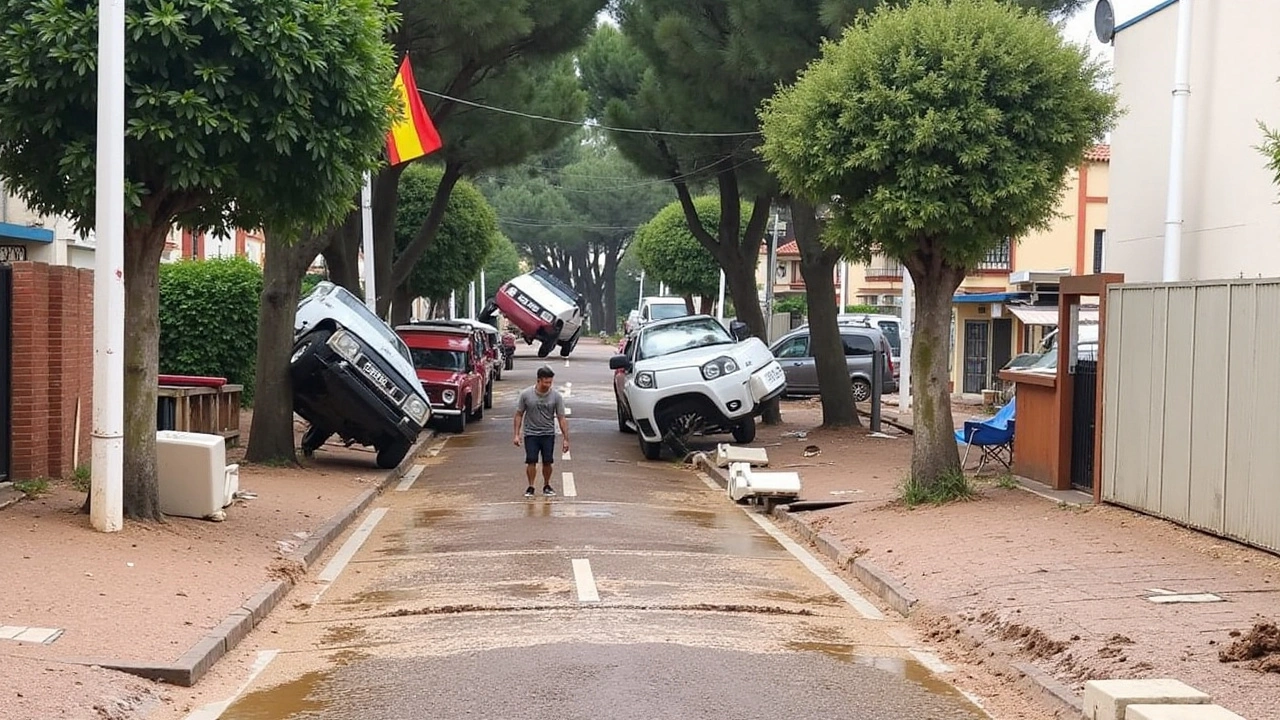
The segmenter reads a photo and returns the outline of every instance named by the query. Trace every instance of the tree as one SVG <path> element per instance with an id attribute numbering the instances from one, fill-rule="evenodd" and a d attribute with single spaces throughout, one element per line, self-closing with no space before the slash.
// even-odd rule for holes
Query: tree
<path id="1" fill-rule="evenodd" d="M 710 304 L 718 297 L 720 268 L 715 259 L 690 231 L 686 223 L 682 204 L 677 201 L 666 206 L 636 232 L 635 255 L 648 280 L 657 283 L 666 283 L 674 293 L 685 297 L 693 313 L 691 297 L 696 295 L 703 299 L 702 307 L 695 311 L 710 313 Z M 718 197 L 706 196 L 693 199 L 694 205 L 705 233 L 718 234 L 716 224 L 721 216 Z"/>
<path id="2" fill-rule="evenodd" d="M 417 262 L 407 282 L 399 287 L 392 308 L 392 325 L 408 322 L 411 300 L 415 297 L 423 297 L 435 301 L 447 299 L 452 291 L 466 291 L 469 283 L 475 279 L 493 251 L 499 236 L 496 214 L 484 197 L 469 181 L 461 180 L 453 189 L 441 224 L 432 245 Z M 444 169 L 420 164 L 408 169 L 401 177 L 396 233 L 397 248 L 401 250 L 409 244 L 431 208 Z"/>
<path id="3" fill-rule="evenodd" d="M 384 5 L 373 0 L 279 0 L 268 4 L 171 0 L 163 3 L 131 4 L 127 12 L 129 40 L 126 46 L 126 204 L 124 273 L 128 330 L 125 343 L 124 511 L 129 518 L 160 520 L 155 445 L 158 347 L 158 268 L 167 233 L 174 224 L 198 230 L 232 227 L 291 227 L 344 215 L 363 171 L 372 167 L 390 120 L 390 83 L 369 82 L 369 78 L 391 78 L 395 66 L 383 37 L 391 19 Z M 68 215 L 82 232 L 94 224 L 97 5 L 86 1 L 6 0 L 0 3 L 0 27 L 5 28 L 0 61 L 0 173 L 36 212 Z"/>
<path id="4" fill-rule="evenodd" d="M 520 254 L 513 242 L 505 235 L 499 232 L 494 242 L 493 250 L 485 264 L 484 269 L 486 288 L 486 293 L 491 293 L 507 281 L 522 273 Z"/>
<path id="5" fill-rule="evenodd" d="M 765 157 L 786 190 L 815 203 L 829 203 L 832 215 L 826 238 L 852 256 L 866 259 L 875 251 L 900 260 L 911 274 L 918 290 L 912 353 L 915 420 L 911 479 L 926 486 L 961 471 L 950 410 L 948 358 L 951 297 L 968 271 L 996 244 L 1048 225 L 1071 168 L 1079 164 L 1086 149 L 1115 121 L 1116 98 L 1099 88 L 1105 71 L 1083 49 L 1065 42 L 1042 16 L 990 0 L 923 0 L 904 8 L 882 9 L 855 24 L 802 73 L 799 80 L 766 102 L 762 111 Z"/>

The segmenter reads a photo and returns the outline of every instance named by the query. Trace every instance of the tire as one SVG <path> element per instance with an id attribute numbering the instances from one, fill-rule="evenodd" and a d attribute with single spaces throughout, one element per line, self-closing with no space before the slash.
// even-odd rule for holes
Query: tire
<path id="1" fill-rule="evenodd" d="M 304 335 L 294 346 L 290 360 L 290 373 L 295 385 L 307 379 L 321 366 L 321 362 L 317 355 L 317 348 L 323 346 L 332 334 L 332 331 L 325 329 L 319 329 Z"/>
<path id="2" fill-rule="evenodd" d="M 636 432 L 627 422 L 627 419 L 623 411 L 621 402 L 615 397 L 616 408 L 619 432 L 628 434 Z"/>
<path id="3" fill-rule="evenodd" d="M 748 416 L 738 425 L 734 427 L 732 435 L 735 441 L 740 444 L 747 444 L 753 442 L 756 436 L 756 424 L 754 416 Z"/>
<path id="4" fill-rule="evenodd" d="M 492 321 L 498 312 L 498 308 L 495 301 L 491 299 L 485 303 L 476 319 L 484 324 L 493 325 Z"/>
<path id="5" fill-rule="evenodd" d="M 870 382 L 861 378 L 854 378 L 852 382 L 853 398 L 855 402 L 865 402 L 871 400 L 872 388 Z"/>
<path id="6" fill-rule="evenodd" d="M 561 344 L 560 357 L 568 357 L 573 351 L 575 349 L 582 332 L 582 328 L 580 327 L 569 340 Z"/>
<path id="7" fill-rule="evenodd" d="M 484 404 L 482 400 L 481 402 L 473 405 L 469 403 L 466 410 L 463 412 L 469 414 L 471 422 L 478 421 L 484 418 Z"/>
<path id="8" fill-rule="evenodd" d="M 536 355 L 541 358 L 544 358 L 548 356 L 557 343 L 554 337 L 542 340 Z"/>
<path id="9" fill-rule="evenodd" d="M 504 361 L 504 369 L 508 371 L 513 370 L 514 364 L 514 352 L 513 352 L 506 355 Z"/>
<path id="10" fill-rule="evenodd" d="M 503 366 L 500 364 L 494 366 L 494 376 L 496 381 L 502 381 L 502 376 Z"/>
<path id="11" fill-rule="evenodd" d="M 483 409 L 491 409 L 493 406 L 493 395 L 492 382 L 485 387 L 483 399 Z"/>
<path id="12" fill-rule="evenodd" d="M 332 431 L 325 430 L 314 425 L 310 425 L 301 438 L 301 448 L 302 452 L 305 457 L 310 457 L 314 454 L 315 450 L 324 445 L 328 438 L 333 434 Z"/>
<path id="13" fill-rule="evenodd" d="M 402 440 L 394 440 L 378 448 L 376 463 L 379 468 L 386 469 L 391 469 L 397 467 L 407 454 L 410 448 L 410 442 Z"/>
<path id="14" fill-rule="evenodd" d="M 468 410 L 464 408 L 463 412 L 456 416 L 451 416 L 447 418 L 446 427 L 446 431 L 457 434 L 461 434 L 465 431 L 467 420 Z"/>
<path id="15" fill-rule="evenodd" d="M 650 460 L 659 460 L 661 456 L 662 446 L 662 442 L 650 442 L 645 440 L 643 436 L 637 433 L 640 449 L 645 459 Z"/>

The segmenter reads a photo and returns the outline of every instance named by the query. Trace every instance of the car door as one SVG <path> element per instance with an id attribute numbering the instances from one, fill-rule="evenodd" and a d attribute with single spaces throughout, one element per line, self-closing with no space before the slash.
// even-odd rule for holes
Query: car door
<path id="1" fill-rule="evenodd" d="M 614 371 L 613 382 L 617 402 L 627 417 L 631 417 L 631 411 L 624 390 L 624 386 L 634 371 L 633 366 L 628 369 L 621 369 Z M 637 335 L 631 335 L 626 340 L 621 352 L 629 358 L 634 365 L 635 351 L 637 344 Z"/>
<path id="2" fill-rule="evenodd" d="M 816 364 L 809 350 L 809 337 L 807 333 L 802 333 L 783 340 L 777 347 L 774 354 L 778 362 L 782 367 L 786 376 L 788 392 L 809 393 L 817 391 L 817 381 Z"/>
<path id="3" fill-rule="evenodd" d="M 870 336 L 856 333 L 843 333 L 842 337 L 848 370 L 851 377 L 858 376 L 870 381 L 872 376 L 874 343 Z"/>

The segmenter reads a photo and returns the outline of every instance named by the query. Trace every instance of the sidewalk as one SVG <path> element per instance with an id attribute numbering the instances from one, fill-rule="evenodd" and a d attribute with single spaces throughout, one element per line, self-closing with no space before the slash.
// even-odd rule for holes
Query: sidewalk
<path id="1" fill-rule="evenodd" d="M 802 475 L 804 500 L 845 500 L 850 504 L 830 509 L 779 514 L 782 524 L 804 539 L 812 538 L 820 551 L 846 562 L 891 607 L 909 608 L 911 622 L 950 662 L 985 665 L 997 674 L 1031 675 L 1063 717 L 1079 717 L 1068 709 L 1088 679 L 1174 677 L 1212 695 L 1214 701 L 1252 720 L 1280 718 L 1280 652 L 1256 662 L 1221 662 L 1218 654 L 1258 625 L 1280 619 L 1280 558 L 1113 506 L 1092 506 L 1082 493 L 1036 495 L 1008 479 L 984 478 L 979 500 L 909 510 L 897 503 L 897 486 L 909 470 L 910 436 L 876 440 L 863 431 L 810 430 L 802 439 L 793 435 L 820 423 L 820 410 L 806 402 L 787 402 L 783 408 L 784 426 L 761 427 L 755 445 L 768 447 L 772 469 L 796 470 Z M 1153 596 L 1211 592 L 1221 602 L 1151 602 Z M 1058 498 L 1074 498 L 1081 504 L 1062 503 Z"/>

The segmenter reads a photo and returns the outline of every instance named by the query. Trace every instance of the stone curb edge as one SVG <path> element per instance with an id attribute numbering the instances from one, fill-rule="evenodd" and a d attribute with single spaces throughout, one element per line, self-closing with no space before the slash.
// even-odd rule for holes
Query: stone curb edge
<path id="1" fill-rule="evenodd" d="M 239 607 L 229 613 L 223 621 L 183 654 L 175 663 L 160 665 L 99 660 L 75 659 L 70 662 L 116 670 L 146 678 L 184 687 L 192 687 L 209 671 L 216 662 L 233 649 L 284 599 L 295 583 L 289 580 L 269 580 Z M 361 513 L 389 486 L 400 479 L 416 461 L 419 454 L 439 433 L 429 429 L 418 439 L 397 467 L 384 473 L 377 485 L 363 492 L 313 533 L 307 541 L 285 557 L 298 560 L 306 571 Z"/>
<path id="2" fill-rule="evenodd" d="M 804 520 L 797 517 L 783 507 L 775 507 L 772 514 L 784 530 L 812 545 L 823 555 L 840 567 L 849 570 L 862 584 L 903 617 L 907 617 L 918 601 L 899 581 L 871 563 L 849 552 L 838 539 L 828 533 L 817 531 Z M 1039 693 L 1061 709 L 1078 716 L 1083 712 L 1083 701 L 1074 693 L 1047 673 L 1030 663 L 1008 660 L 1006 664 L 1028 689 Z M 724 469 L 717 467 L 706 453 L 699 453 L 694 456 L 695 465 L 722 487 L 727 488 L 728 478 Z M 965 642 L 975 647 L 986 645 L 969 627 L 958 626 Z"/>

